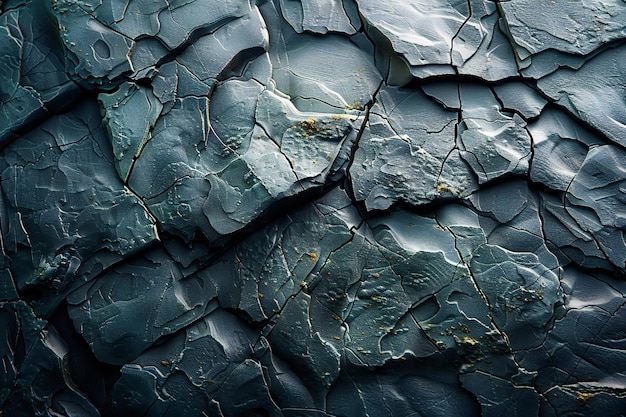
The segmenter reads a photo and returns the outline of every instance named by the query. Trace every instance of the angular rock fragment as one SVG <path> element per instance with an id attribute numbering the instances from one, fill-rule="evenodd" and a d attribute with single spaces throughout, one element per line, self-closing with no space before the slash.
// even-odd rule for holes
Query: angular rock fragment
<path id="1" fill-rule="evenodd" d="M 217 288 L 195 276 L 183 277 L 176 265 L 163 251 L 157 248 L 147 253 L 142 257 L 116 266 L 68 296 L 69 314 L 76 328 L 85 338 L 98 359 L 104 363 L 120 365 L 136 357 L 161 337 L 172 334 L 206 314 L 217 306 L 209 301 L 217 296 Z M 149 309 L 144 308 L 147 302 L 153 307 Z"/>
<path id="2" fill-rule="evenodd" d="M 301 113 L 284 97 L 266 92 L 254 79 L 246 82 L 230 81 L 215 91 L 215 105 L 234 106 L 239 109 L 240 123 L 226 122 L 227 115 L 218 107 L 211 111 L 212 120 L 208 120 L 209 104 L 206 98 L 189 97 L 177 100 L 174 105 L 156 124 L 148 141 L 134 165 L 128 184 L 134 192 L 143 197 L 147 205 L 168 232 L 190 239 L 199 231 L 212 241 L 236 232 L 261 215 L 275 202 L 324 184 L 327 179 L 340 174 L 347 164 L 348 148 L 355 138 L 362 122 L 355 116 L 339 114 Z M 182 131 L 173 121 L 184 121 L 195 128 Z M 264 122 L 269 113 L 282 116 L 269 124 Z"/>
<path id="3" fill-rule="evenodd" d="M 461 196 L 475 189 L 473 177 L 469 172 L 467 165 L 461 158 L 455 141 L 457 113 L 443 108 L 418 90 L 398 89 L 381 89 L 377 102 L 370 111 L 367 128 L 363 133 L 349 171 L 352 185 L 357 200 L 364 201 L 368 210 L 376 209 L 383 210 L 388 208 L 397 201 L 403 201 L 417 205 L 424 204 L 439 198 L 452 198 Z"/>
<path id="4" fill-rule="evenodd" d="M 560 191 L 566 191 L 569 185 L 578 172 L 590 148 L 604 143 L 601 139 L 582 127 L 573 122 L 572 118 L 563 112 L 553 109 L 542 112 L 541 117 L 529 125 L 528 129 L 534 143 L 534 152 L 530 174 L 531 180 L 540 183 L 553 190 Z"/>
<path id="5" fill-rule="evenodd" d="M 525 121 L 518 114 L 508 115 L 501 107 L 491 91 L 481 85 L 468 84 L 459 86 L 459 99 L 461 118 L 458 129 L 459 145 L 463 159 L 467 161 L 478 180 L 479 184 L 510 174 L 527 174 L 531 155 L 531 138 L 527 130 Z"/>
<path id="6" fill-rule="evenodd" d="M 624 77 L 626 72 L 622 64 L 626 58 L 626 46 L 621 45 L 604 51 L 591 59 L 581 68 L 576 71 L 566 68 L 557 71 L 543 78 L 538 81 L 538 88 L 558 104 L 564 107 L 581 120 L 599 130 L 610 140 L 621 146 L 626 145 L 626 101 L 625 96 L 626 88 L 621 81 Z"/>
<path id="7" fill-rule="evenodd" d="M 272 64 L 272 77 L 277 89 L 288 96 L 298 110 L 305 112 L 341 113 L 347 110 L 363 110 L 372 100 L 375 93 L 381 85 L 382 78 L 372 58 L 353 40 L 334 34 L 330 34 L 320 39 L 311 35 L 290 33 L 290 27 L 285 25 L 270 30 L 269 56 Z M 372 47 L 370 41 L 363 41 L 366 47 Z M 337 77 L 338 69 L 345 75 Z M 285 30 L 275 33 L 278 28 Z"/>
<path id="8" fill-rule="evenodd" d="M 439 2 L 415 1 L 408 4 L 386 1 L 381 3 L 367 0 L 361 0 L 356 3 L 366 23 L 366 29 L 374 39 L 389 42 L 395 53 L 402 58 L 412 75 L 419 78 L 425 78 L 431 76 L 458 74 L 479 76 L 489 80 L 499 80 L 517 75 L 514 56 L 509 43 L 499 28 L 497 11 L 494 3 L 486 1 L 471 2 L 457 1 L 443 1 Z"/>
<path id="9" fill-rule="evenodd" d="M 487 86 L 476 84 L 457 85 L 444 82 L 424 85 L 423 91 L 404 89 L 383 89 L 379 94 L 378 101 L 370 111 L 367 128 L 361 138 L 350 173 L 356 199 L 364 201 L 368 209 L 385 210 L 398 200 L 419 206 L 442 198 L 451 199 L 463 198 L 475 191 L 479 185 L 508 175 L 523 175 L 527 173 L 531 156 L 531 138 L 526 128 L 526 122 L 517 114 L 509 115 L 501 106 Z M 435 99 L 438 104 L 426 95 Z"/>
<path id="10" fill-rule="evenodd" d="M 512 111 L 517 113 L 526 120 L 537 118 L 541 113 L 548 102 L 536 89 L 529 85 L 518 81 L 510 81 L 500 84 L 494 85 L 493 88 L 496 97 L 502 104 L 502 109 Z"/>
<path id="11" fill-rule="evenodd" d="M 624 300 L 624 282 L 604 274 L 588 274 L 574 268 L 565 268 L 562 280 L 566 303 L 558 315 L 559 319 L 555 322 L 542 346 L 527 351 L 519 354 L 520 365 L 531 371 L 536 371 L 535 386 L 547 394 L 542 401 L 541 410 L 543 415 L 557 415 L 569 412 L 575 409 L 594 414 L 611 410 L 617 410 L 616 405 L 624 393 L 623 379 L 624 371 L 622 362 L 619 357 L 623 348 L 623 327 L 619 323 L 623 314 Z"/>
<path id="12" fill-rule="evenodd" d="M 0 302 L 0 328 L 3 333 L 0 346 L 0 356 L 3 366 L 0 376 L 0 406 L 7 415 L 77 415 L 93 417 L 101 415 L 94 406 L 72 383 L 66 367 L 70 346 L 55 327 L 47 325 L 45 321 L 37 317 L 29 306 L 23 301 L 7 303 Z"/>
<path id="13" fill-rule="evenodd" d="M 625 172 L 624 161 L 626 154 L 623 149 L 613 145 L 597 146 L 590 150 L 579 171 L 572 181 L 567 191 L 565 209 L 576 221 L 582 229 L 592 234 L 611 263 L 621 269 L 626 268 L 626 250 L 624 246 L 624 230 L 626 226 L 624 222 L 623 199 L 622 195 L 624 191 L 623 185 Z"/>
<path id="14" fill-rule="evenodd" d="M 56 308 L 71 287 L 80 282 L 90 279 L 114 263 L 154 242 L 157 238 L 154 220 L 138 198 L 122 183 L 114 169 L 110 145 L 101 126 L 99 109 L 93 101 L 86 101 L 81 108 L 49 120 L 5 149 L 0 165 L 2 171 L 3 215 L 2 245 L 4 253 L 10 254 L 10 270 L 18 290 L 30 288 L 46 288 L 46 295 L 40 301 L 44 310 Z"/>
<path id="15" fill-rule="evenodd" d="M 252 359 L 255 340 L 257 333 L 234 315 L 223 310 L 217 310 L 165 343 L 147 351 L 134 362 L 123 367 L 121 376 L 113 390 L 113 411 L 119 414 L 138 413 L 163 416 L 179 414 L 188 415 L 200 415 L 203 411 L 212 415 L 241 415 L 263 409 L 271 415 L 278 415 L 279 411 L 268 391 L 268 381 L 258 360 Z M 245 391 L 240 390 L 245 386 Z"/>
<path id="16" fill-rule="evenodd" d="M 358 9 L 354 0 L 332 0 L 328 1 L 310 0 L 281 0 L 280 5 L 282 15 L 287 22 L 291 25 L 296 32 L 301 33 L 306 31 L 315 33 L 324 34 L 331 32 L 338 32 L 353 36 L 361 27 L 361 22 L 358 13 Z"/>
<path id="17" fill-rule="evenodd" d="M 112 142 L 116 170 L 123 181 L 127 181 L 135 160 L 139 155 L 151 135 L 151 131 L 164 106 L 155 96 L 152 90 L 132 83 L 125 83 L 117 90 L 109 94 L 101 94 L 99 98 L 101 104 L 104 109 L 104 122 Z"/>
<path id="18" fill-rule="evenodd" d="M 82 81 L 88 84 L 105 85 L 123 74 L 131 72 L 132 68 L 130 58 L 134 44 L 133 39 L 113 29 L 108 25 L 94 17 L 97 17 L 96 6 L 95 2 L 87 2 L 81 3 L 71 0 L 65 1 L 51 2 L 52 13 L 59 26 L 59 34 L 64 46 L 64 53 L 67 68 L 76 81 Z"/>
<path id="19" fill-rule="evenodd" d="M 626 34 L 626 25 L 623 20 L 626 15 L 626 7 L 622 2 L 613 0 L 604 2 L 584 2 L 576 4 L 572 3 L 555 1 L 542 3 L 542 13 L 540 18 L 535 12 L 537 3 L 526 0 L 511 0 L 497 3 L 506 20 L 508 29 L 516 45 L 516 52 L 523 60 L 529 55 L 550 49 L 573 54 L 587 55 L 595 49 L 613 40 L 623 38 Z"/>
<path id="20" fill-rule="evenodd" d="M 65 72 L 63 52 L 59 49 L 56 40 L 58 31 L 54 23 L 41 7 L 40 2 L 32 1 L 14 8 L 9 8 L 0 15 L 0 55 L 3 63 L 0 67 L 0 77 L 3 81 L 0 85 L 0 146 L 5 146 L 11 139 L 13 135 L 27 131 L 38 123 L 51 112 L 58 112 L 73 102 L 80 93 L 78 86 L 73 83 Z"/>

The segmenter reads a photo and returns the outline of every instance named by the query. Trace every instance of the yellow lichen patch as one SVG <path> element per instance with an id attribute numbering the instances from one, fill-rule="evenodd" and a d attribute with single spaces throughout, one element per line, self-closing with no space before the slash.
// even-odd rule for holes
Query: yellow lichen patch
<path id="1" fill-rule="evenodd" d="M 471 329 L 466 324 L 459 322 L 458 323 L 459 329 L 465 333 L 470 333 L 471 331 Z"/>
<path id="2" fill-rule="evenodd" d="M 474 346 L 478 345 L 478 341 L 472 337 L 466 336 L 462 338 L 462 343 L 469 345 Z"/>
<path id="3" fill-rule="evenodd" d="M 354 120 L 356 119 L 356 116 L 348 114 L 340 114 L 336 115 L 332 115 L 331 118 L 335 120 L 339 120 L 343 119 Z"/>
<path id="4" fill-rule="evenodd" d="M 577 400 L 584 403 L 589 402 L 592 398 L 593 400 L 594 395 L 593 393 L 585 392 L 577 392 Z"/>
<path id="5" fill-rule="evenodd" d="M 344 106 L 348 109 L 358 109 L 362 107 L 361 103 L 357 101 L 350 105 L 349 105 Z"/>
<path id="6" fill-rule="evenodd" d="M 457 194 L 456 190 L 452 189 L 447 183 L 443 182 L 440 182 L 442 183 L 437 184 L 435 188 L 439 193 L 443 193 L 447 192 L 454 195 L 455 194 Z"/>
<path id="7" fill-rule="evenodd" d="M 318 258 L 317 254 L 314 252 L 310 252 L 308 256 L 309 256 L 309 260 L 312 261 L 316 261 Z"/>
<path id="8" fill-rule="evenodd" d="M 304 129 L 309 133 L 316 133 L 320 131 L 320 128 L 315 125 L 316 119 L 314 118 L 309 118 L 305 120 L 300 122 L 299 121 L 299 126 Z"/>

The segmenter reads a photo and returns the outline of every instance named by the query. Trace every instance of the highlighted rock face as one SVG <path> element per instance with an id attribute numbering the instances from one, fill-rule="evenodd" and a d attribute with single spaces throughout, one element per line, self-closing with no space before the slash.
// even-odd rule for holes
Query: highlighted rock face
<path id="1" fill-rule="evenodd" d="M 512 416 L 623 415 L 626 392 L 626 198 L 626 45 L 625 2 L 615 1 L 508 1 L 232 0 L 139 1 L 12 0 L 0 3 L 0 379 L 0 416 L 396 416 L 413 415 Z"/>

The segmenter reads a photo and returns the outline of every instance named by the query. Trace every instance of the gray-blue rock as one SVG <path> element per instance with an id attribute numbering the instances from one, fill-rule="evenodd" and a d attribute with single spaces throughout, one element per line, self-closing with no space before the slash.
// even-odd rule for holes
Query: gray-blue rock
<path id="1" fill-rule="evenodd" d="M 539 80 L 538 88 L 558 104 L 564 107 L 581 120 L 599 130 L 610 140 L 622 146 L 626 143 L 624 139 L 626 131 L 626 113 L 624 109 L 626 104 L 625 94 L 626 88 L 621 81 L 626 73 L 622 64 L 626 56 L 626 46 L 617 46 L 614 48 L 608 49 L 593 58 L 577 71 L 565 68 L 557 71 Z"/>
<path id="2" fill-rule="evenodd" d="M 10 0 L 0 3 L 0 233 L 0 415 L 7 416 L 356 416 L 610 416 L 623 414 L 626 364 L 624 357 L 625 189 L 624 6 L 619 1 L 587 2 L 470 1 L 270 0 L 135 0 Z"/>

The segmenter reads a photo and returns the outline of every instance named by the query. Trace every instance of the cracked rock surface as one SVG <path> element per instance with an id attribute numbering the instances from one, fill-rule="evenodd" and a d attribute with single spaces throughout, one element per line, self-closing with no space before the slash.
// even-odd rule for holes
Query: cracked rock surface
<path id="1" fill-rule="evenodd" d="M 626 407 L 626 5 L 623 1 L 351 0 L 8 0 L 0 5 L 0 415 L 8 417 L 203 416 L 619 416 Z"/>

